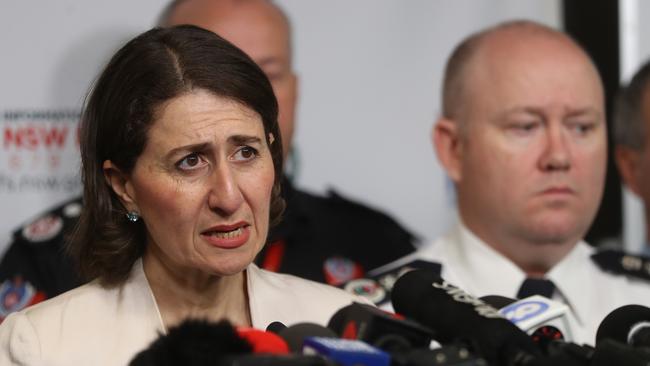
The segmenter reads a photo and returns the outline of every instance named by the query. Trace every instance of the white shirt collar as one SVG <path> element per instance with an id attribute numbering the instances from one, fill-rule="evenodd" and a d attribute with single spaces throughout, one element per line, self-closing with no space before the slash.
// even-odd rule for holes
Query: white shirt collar
<path id="1" fill-rule="evenodd" d="M 589 260 L 584 260 L 592 255 L 595 250 L 583 241 L 580 241 L 565 257 L 548 272 L 546 277 L 554 282 L 556 289 L 556 295 L 560 300 L 568 305 L 572 309 L 577 321 L 581 324 L 585 324 L 587 320 L 587 314 L 592 305 L 590 302 L 593 297 L 595 288 L 593 287 L 594 279 L 592 278 L 593 274 L 589 267 Z"/>
<path id="2" fill-rule="evenodd" d="M 477 296 L 493 295 L 497 294 L 515 299 L 521 285 L 526 278 L 526 274 L 510 260 L 499 253 L 475 235 L 459 220 L 459 224 L 456 230 L 450 234 L 456 236 L 452 241 L 458 245 L 450 245 L 446 249 L 450 259 L 450 271 L 457 272 L 462 268 L 464 273 L 455 273 L 457 277 L 462 278 L 462 284 L 457 285 L 461 287 L 466 286 L 465 290 Z M 583 325 L 591 306 L 589 302 L 593 291 L 591 272 L 585 259 L 593 253 L 594 249 L 581 240 L 564 258 L 549 271 L 545 277 L 553 282 L 556 288 L 554 299 L 565 303 L 570 307 L 578 322 Z"/>
<path id="3" fill-rule="evenodd" d="M 509 260 L 477 237 L 460 221 L 457 227 L 451 234 L 450 242 L 455 245 L 448 245 L 446 249 L 449 262 L 449 271 L 455 273 L 453 277 L 461 279 L 460 287 L 467 286 L 465 290 L 477 296 L 481 296 L 498 294 L 515 298 L 521 284 L 526 277 L 525 273 Z"/>

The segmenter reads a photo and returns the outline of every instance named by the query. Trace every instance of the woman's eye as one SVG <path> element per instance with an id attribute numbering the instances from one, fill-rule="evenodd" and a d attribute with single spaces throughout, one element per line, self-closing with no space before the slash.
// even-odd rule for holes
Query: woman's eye
<path id="1" fill-rule="evenodd" d="M 253 159 L 258 156 L 258 152 L 257 150 L 253 148 L 248 146 L 244 146 L 235 152 L 234 156 L 234 160 L 239 161 L 248 161 Z"/>
<path id="2" fill-rule="evenodd" d="M 203 166 L 205 163 L 198 153 L 191 153 L 179 161 L 176 165 L 179 169 L 184 170 L 190 170 L 197 169 Z"/>

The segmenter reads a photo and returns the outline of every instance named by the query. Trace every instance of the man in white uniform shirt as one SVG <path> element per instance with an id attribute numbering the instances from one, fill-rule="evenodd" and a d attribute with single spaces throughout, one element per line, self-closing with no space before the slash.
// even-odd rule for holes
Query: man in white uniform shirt
<path id="1" fill-rule="evenodd" d="M 459 216 L 459 224 L 446 235 L 393 265 L 375 270 L 381 284 L 391 283 L 382 273 L 397 274 L 399 267 L 415 259 L 437 263 L 443 278 L 476 296 L 499 295 L 511 298 L 523 298 L 537 293 L 565 303 L 571 308 L 571 331 L 576 342 L 593 344 L 597 328 L 603 318 L 615 308 L 628 303 L 649 304 L 650 300 L 650 285 L 643 280 L 606 272 L 592 257 L 594 250 L 582 240 L 596 213 L 603 192 L 607 150 L 603 87 L 597 70 L 585 52 L 565 34 L 535 23 L 519 21 L 505 23 L 471 36 L 462 42 L 451 55 L 445 73 L 442 116 L 434 126 L 432 138 L 439 161 L 456 186 Z M 521 286 L 528 277 L 527 286 Z"/>

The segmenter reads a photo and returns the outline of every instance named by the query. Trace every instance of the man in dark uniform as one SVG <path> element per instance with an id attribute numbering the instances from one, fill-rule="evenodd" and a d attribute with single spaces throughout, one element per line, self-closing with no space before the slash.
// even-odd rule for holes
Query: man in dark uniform
<path id="1" fill-rule="evenodd" d="M 268 244 L 260 254 L 257 261 L 261 267 L 335 285 L 363 276 L 366 271 L 389 262 L 413 251 L 413 236 L 388 216 L 361 204 L 350 201 L 333 192 L 323 198 L 297 189 L 285 178 L 283 188 L 287 209 L 282 223 L 269 234 Z M 269 78 L 279 103 L 279 120 L 285 157 L 290 150 L 294 127 L 294 114 L 297 95 L 297 77 L 292 69 L 289 21 L 276 5 L 264 0 L 182 0 L 173 2 L 163 13 L 160 23 L 164 26 L 180 24 L 193 24 L 216 32 L 242 49 L 259 65 Z M 63 251 L 65 237 L 74 226 L 78 212 L 66 213 L 66 207 L 76 203 L 80 209 L 80 201 L 76 200 L 43 215 L 33 223 L 14 232 L 14 240 L 0 266 L 0 283 L 11 290 L 7 292 L 8 304 L 4 312 L 15 311 L 39 299 L 52 297 L 79 284 Z M 31 229 L 45 227 L 47 239 L 29 234 Z M 4 302 L 4 293 L 0 291 L 0 307 Z M 32 293 L 40 295 L 26 300 Z"/>
<path id="2" fill-rule="evenodd" d="M 80 198 L 76 198 L 44 214 L 29 224 L 13 232 L 13 240 L 0 263 L 0 321 L 10 313 L 59 294 L 81 284 L 75 273 L 71 261 L 64 253 L 64 241 L 74 228 L 78 219 L 82 207 Z"/>

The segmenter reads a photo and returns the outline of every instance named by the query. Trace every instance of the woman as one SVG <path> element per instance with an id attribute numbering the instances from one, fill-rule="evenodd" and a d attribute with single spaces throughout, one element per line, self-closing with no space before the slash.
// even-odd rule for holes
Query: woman
<path id="1" fill-rule="evenodd" d="M 273 320 L 289 324 L 306 321 L 324 324 L 335 311 L 356 299 L 343 291 L 293 277 L 265 272 L 251 263 L 265 242 L 269 224 L 278 221 L 284 206 L 279 189 L 282 167 L 282 147 L 277 122 L 277 105 L 270 84 L 260 69 L 243 52 L 212 33 L 193 26 L 183 26 L 167 29 L 155 29 L 138 36 L 118 51 L 99 78 L 87 102 L 80 129 L 85 206 L 77 232 L 69 249 L 79 266 L 80 273 L 93 282 L 7 318 L 0 328 L 0 364 L 5 365 L 111 365 L 124 364 L 159 335 L 186 318 L 226 319 L 236 324 L 264 329 Z"/>

